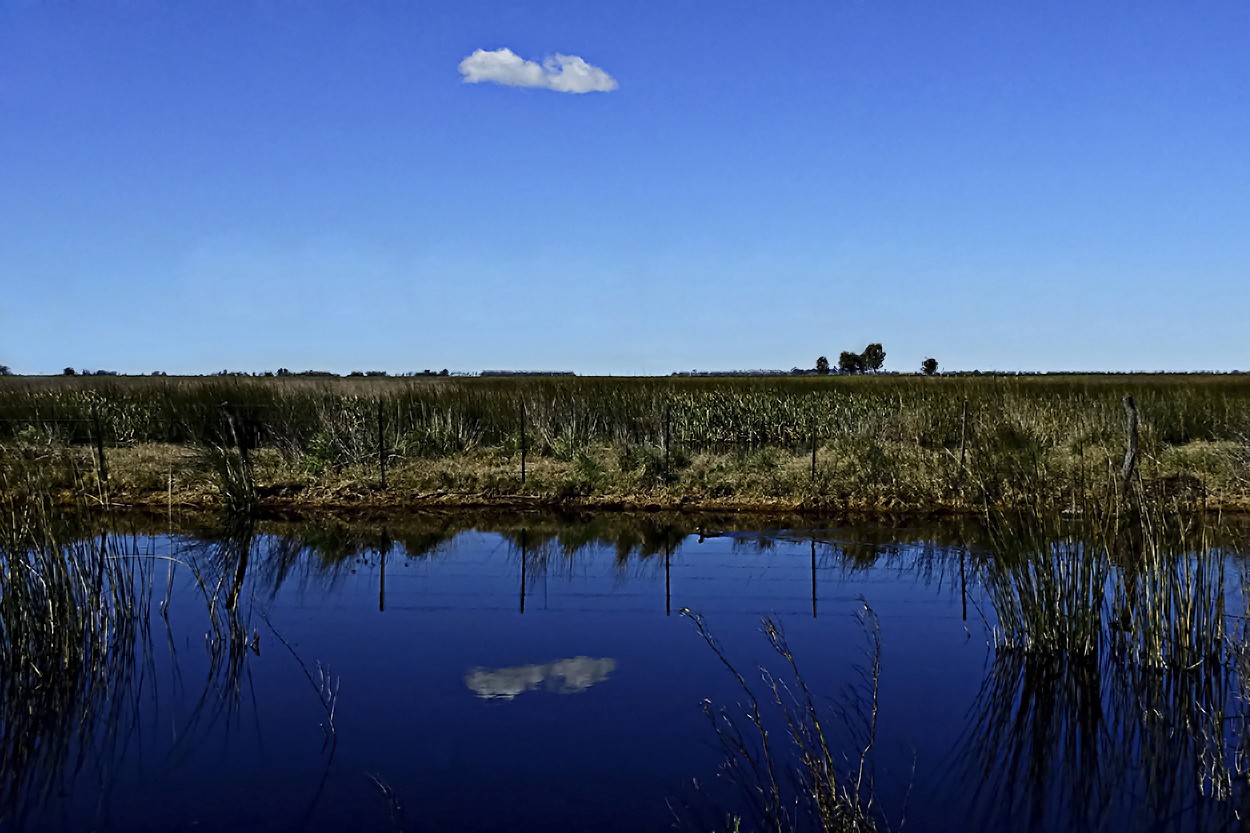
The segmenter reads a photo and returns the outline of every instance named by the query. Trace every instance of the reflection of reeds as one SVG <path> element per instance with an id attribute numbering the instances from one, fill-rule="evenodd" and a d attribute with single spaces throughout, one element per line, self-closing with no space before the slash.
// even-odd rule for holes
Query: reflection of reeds
<path id="1" fill-rule="evenodd" d="M 1104 606 L 1110 565 L 1105 553 L 1089 550 L 1075 540 L 1043 541 L 1014 553 L 1002 552 L 984 563 L 982 579 L 996 616 L 995 642 L 1002 650 L 1019 650 L 1032 654 L 1066 654 L 1076 657 L 1091 657 L 1098 653 L 1103 627 Z"/>
<path id="2" fill-rule="evenodd" d="M 994 528 L 995 552 L 981 562 L 980 577 L 994 611 L 993 640 L 999 650 L 1018 650 L 1030 654 L 1096 658 L 1110 650 L 1130 661 L 1156 667 L 1187 668 L 1199 663 L 1226 663 L 1233 647 L 1226 623 L 1227 590 L 1224 573 L 1225 552 L 1215 546 L 1207 530 L 1177 523 L 1165 513 L 1142 511 L 1134 528 L 1090 522 L 1057 521 L 1046 526 L 1033 517 L 1028 523 L 1009 526 L 999 522 Z"/>
<path id="3" fill-rule="evenodd" d="M 978 701 L 965 752 L 979 788 L 977 802 L 983 814 L 1004 816 L 979 820 L 988 827 L 1025 817 L 1037 828 L 1099 829 L 1116 816 L 1116 826 L 1134 826 L 1123 818 L 1125 789 L 1138 796 L 1131 804 L 1143 824 L 1179 812 L 1195 816 L 1235 812 L 1233 798 L 1243 791 L 1250 768 L 1240 750 L 1245 713 L 1230 721 L 1230 710 L 1246 710 L 1250 703 L 1236 697 L 1234 659 L 1241 655 L 1238 632 L 1228 625 L 1227 551 L 1213 543 L 1213 532 L 1179 512 L 1144 501 L 1128 515 L 1099 520 L 1093 508 L 1077 512 L 1078 519 L 1044 525 L 1035 516 L 1022 525 L 995 523 L 996 552 L 981 563 L 979 574 L 993 610 L 994 661 Z M 1202 795 L 1219 799 L 1214 804 L 1196 801 Z"/>
<path id="4" fill-rule="evenodd" d="M 55 514 L 36 492 L 29 500 L 0 500 L 0 775 L 0 828 L 20 827 L 48 801 L 70 792 L 72 782 L 90 759 L 106 774 L 113 758 L 139 720 L 143 676 L 151 667 L 154 575 L 158 562 L 174 563 L 172 557 L 141 551 L 132 539 L 110 534 L 86 537 L 73 525 L 79 516 Z M 213 654 L 201 704 L 193 711 L 192 722 L 198 720 L 211 691 L 240 691 L 241 658 L 222 646 L 243 644 L 244 628 L 230 606 L 229 595 L 205 590 L 208 596 L 222 599 L 221 604 L 210 603 L 206 640 Z M 179 738 L 192 737 L 187 726 Z"/>
<path id="5" fill-rule="evenodd" d="M 125 711 L 121 706 L 131 692 L 141 639 L 145 637 L 150 598 L 142 589 L 151 587 L 150 563 L 131 557 L 109 536 L 62 543 L 36 501 L 21 506 L 7 503 L 0 527 L 0 686 L 0 814 L 0 826 L 9 819 L 17 819 L 61 789 L 61 777 L 81 766 L 83 750 L 77 739 L 99 723 L 116 723 Z"/>
<path id="6" fill-rule="evenodd" d="M 973 709 L 974 716 L 960 754 L 966 766 L 956 778 L 977 786 L 972 798 L 970 829 L 1142 829 L 1180 812 L 1189 829 L 1208 829 L 1213 816 L 1231 823 L 1238 808 L 1232 799 L 1244 788 L 1245 769 L 1227 725 L 1234 698 L 1234 678 L 1225 668 L 1212 664 L 1189 669 L 1149 667 L 1111 655 L 1075 660 L 1060 656 L 1029 655 L 1019 651 L 998 651 Z M 1202 795 L 1218 800 L 1204 804 L 1198 800 Z"/>
<path id="7" fill-rule="evenodd" d="M 746 823 L 754 822 L 761 830 L 779 833 L 805 828 L 810 821 L 825 833 L 857 833 L 877 830 L 871 766 L 876 734 L 877 691 L 880 669 L 880 635 L 874 612 L 865 604 L 863 622 L 870 641 L 870 667 L 863 673 L 868 698 L 854 710 L 862 722 L 856 763 L 848 770 L 817 703 L 817 698 L 805 681 L 782 630 L 770 617 L 763 620 L 763 629 L 775 653 L 785 662 L 786 672 L 781 678 L 762 666 L 761 672 L 768 694 L 763 700 L 734 666 L 699 614 L 684 608 L 681 612 L 691 620 L 702 638 L 734 678 L 746 699 L 745 725 L 709 701 L 704 701 L 704 710 L 716 731 L 726 755 L 726 772 L 740 786 L 753 816 Z M 791 765 L 785 751 L 770 743 L 770 703 L 784 723 L 792 754 L 798 758 L 798 766 Z M 744 819 L 731 820 L 733 830 L 743 829 Z M 791 797 L 789 775 L 798 786 L 797 794 Z"/>
<path id="8" fill-rule="evenodd" d="M 1047 812 L 1058 815 L 1070 829 L 1099 829 L 1124 768 L 1126 749 L 1107 743 L 1110 717 L 1104 712 L 1101 668 L 1095 659 L 1029 655 L 1019 651 L 1000 651 L 995 657 L 973 710 L 974 718 L 967 735 L 963 755 L 967 768 L 960 780 L 976 787 L 973 797 L 975 823 L 970 828 L 994 829 L 1016 820 L 1020 829 L 1046 829 Z"/>
<path id="9" fill-rule="evenodd" d="M 1183 529 L 1173 534 L 1147 534 L 1135 552 L 1124 553 L 1118 565 L 1112 605 L 1118 614 L 1115 645 L 1135 660 L 1152 666 L 1190 668 L 1203 664 L 1223 666 L 1232 655 L 1232 635 L 1226 626 L 1227 593 L 1224 568 L 1225 553 L 1213 546 L 1206 532 Z"/>

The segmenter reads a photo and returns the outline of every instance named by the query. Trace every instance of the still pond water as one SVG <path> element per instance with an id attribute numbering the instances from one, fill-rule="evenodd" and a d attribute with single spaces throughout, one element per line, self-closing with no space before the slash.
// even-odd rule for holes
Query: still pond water
<path id="1" fill-rule="evenodd" d="M 799 690 L 760 626 L 768 616 L 782 628 L 844 772 L 856 772 L 872 723 L 874 661 L 879 659 L 875 730 L 863 790 L 892 828 L 913 831 L 1238 830 L 1246 775 L 1229 771 L 1247 709 L 1235 669 L 1138 676 L 1115 664 L 1041 660 L 993 648 L 994 600 L 981 578 L 990 553 L 968 529 L 835 526 L 739 531 L 660 519 L 519 517 L 484 520 L 447 516 L 368 526 L 267 524 L 241 530 L 162 531 L 139 524 L 111 535 L 106 546 L 147 558 L 153 606 L 131 678 L 87 724 L 62 727 L 72 748 L 50 772 L 12 768 L 0 775 L 0 828 L 14 830 L 607 831 L 724 829 L 727 814 L 744 816 L 743 830 L 757 828 L 749 800 L 725 768 L 726 751 L 703 706 L 724 707 L 754 746 L 745 692 L 683 610 L 695 611 L 760 701 L 778 762 L 784 804 L 807 830 L 784 723 L 760 672 L 762 665 Z M 236 600 L 225 631 L 210 633 L 205 589 Z M 1223 554 L 1229 613 L 1240 612 L 1241 560 Z M 1222 736 L 1202 737 L 1192 714 L 1205 715 Z"/>

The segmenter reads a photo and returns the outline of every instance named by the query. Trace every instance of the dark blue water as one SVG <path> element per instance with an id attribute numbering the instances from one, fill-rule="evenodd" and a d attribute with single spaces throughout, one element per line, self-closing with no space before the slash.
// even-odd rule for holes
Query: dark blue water
<path id="1" fill-rule="evenodd" d="M 649 527 L 637 536 L 521 519 L 501 531 L 434 529 L 395 540 L 385 531 L 251 529 L 235 542 L 197 535 L 129 534 L 118 539 L 131 554 L 175 558 L 168 618 L 159 615 L 171 562 L 153 561 L 150 633 L 129 686 L 92 720 L 49 790 L 21 789 L 3 810 L 6 828 L 37 830 L 347 830 L 584 831 L 716 829 L 728 813 L 747 814 L 743 829 L 753 829 L 749 803 L 724 769 L 725 753 L 701 704 L 723 706 L 745 726 L 746 694 L 682 609 L 697 612 L 764 706 L 788 802 L 796 792 L 785 728 L 758 667 L 796 684 L 760 629 L 764 616 L 780 625 L 847 773 L 856 771 L 865 744 L 874 805 L 894 827 L 920 831 L 1013 830 L 1227 829 L 1238 802 L 1205 796 L 1190 753 L 1129 726 L 1142 702 L 1117 700 L 1115 673 L 1007 662 L 988 645 L 993 612 L 974 575 L 975 548 L 948 531 L 826 528 L 703 535 Z M 237 589 L 237 610 L 215 609 L 224 629 L 210 628 L 207 598 L 223 599 Z M 1239 709 L 1236 680 L 1222 679 L 1218 695 L 1231 717 Z M 1165 715 L 1162 738 L 1185 733 Z"/>

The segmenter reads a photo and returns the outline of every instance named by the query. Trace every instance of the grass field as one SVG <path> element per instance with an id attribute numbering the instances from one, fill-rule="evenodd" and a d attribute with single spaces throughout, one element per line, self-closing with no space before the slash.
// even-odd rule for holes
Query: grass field
<path id="1" fill-rule="evenodd" d="M 290 505 L 453 503 L 483 505 L 534 502 L 593 506 L 763 508 L 869 511 L 957 512 L 993 506 L 1062 505 L 1113 493 L 1127 442 L 1123 396 L 1133 395 L 1141 418 L 1141 454 L 1134 487 L 1210 508 L 1250 509 L 1250 375 L 892 376 L 719 378 L 462 378 L 0 377 L 0 432 L 6 489 L 35 481 L 62 492 L 90 492 L 119 502 Z M 97 442 L 103 447 L 108 482 L 100 469 Z"/>

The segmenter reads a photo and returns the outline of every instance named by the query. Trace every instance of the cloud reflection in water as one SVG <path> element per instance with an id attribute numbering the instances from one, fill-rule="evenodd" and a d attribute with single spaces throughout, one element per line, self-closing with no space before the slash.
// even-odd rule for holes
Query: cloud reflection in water
<path id="1" fill-rule="evenodd" d="M 495 669 L 476 667 L 466 674 L 465 683 L 479 698 L 511 700 L 523 692 L 542 688 L 558 694 L 572 694 L 581 693 L 593 685 L 604 681 L 616 669 L 617 661 L 611 658 L 595 658 L 580 656 L 541 664 L 533 664 Z"/>

